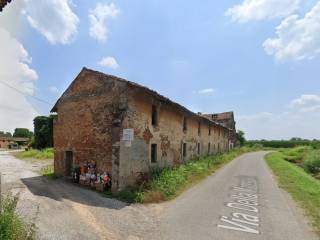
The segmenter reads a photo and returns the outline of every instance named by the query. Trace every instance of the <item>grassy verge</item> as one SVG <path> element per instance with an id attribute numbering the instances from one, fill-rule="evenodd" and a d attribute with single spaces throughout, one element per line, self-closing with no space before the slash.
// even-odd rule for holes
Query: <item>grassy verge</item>
<path id="1" fill-rule="evenodd" d="M 320 181 L 314 178 L 303 170 L 302 168 L 294 164 L 289 162 L 285 159 L 286 155 L 280 152 L 275 152 L 267 155 L 266 160 L 268 164 L 278 178 L 279 183 L 280 187 L 281 187 L 291 194 L 294 200 L 304 209 L 307 216 L 309 216 L 312 224 L 320 235 Z"/>
<path id="2" fill-rule="evenodd" d="M 0 239 L 3 240 L 30 240 L 34 239 L 34 227 L 32 224 L 28 224 L 23 221 L 15 212 L 16 207 L 18 199 L 17 197 L 7 197 L 3 199 L 2 199 L 0 207 Z"/>
<path id="3" fill-rule="evenodd" d="M 108 194 L 108 196 L 114 197 L 124 201 L 132 203 L 133 202 L 146 203 L 166 201 L 174 198 L 179 195 L 179 194 L 213 173 L 218 169 L 235 158 L 244 153 L 257 150 L 257 148 L 252 148 L 244 147 L 242 148 L 236 149 L 227 153 L 208 156 L 200 159 L 190 161 L 182 165 L 172 168 L 159 169 L 153 172 L 151 180 L 143 184 L 137 188 L 128 188 L 114 195 Z"/>
<path id="4" fill-rule="evenodd" d="M 39 160 L 52 159 L 54 158 L 54 153 L 53 148 L 46 148 L 48 149 L 40 150 L 34 150 L 34 149 L 26 151 L 19 152 L 15 152 L 12 154 L 16 157 L 20 159 L 35 159 Z"/>

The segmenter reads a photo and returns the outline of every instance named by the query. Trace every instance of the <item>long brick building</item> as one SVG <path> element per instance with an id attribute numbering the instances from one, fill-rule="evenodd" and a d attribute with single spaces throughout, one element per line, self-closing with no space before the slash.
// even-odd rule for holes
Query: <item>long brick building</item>
<path id="1" fill-rule="evenodd" d="M 54 124 L 54 147 L 55 151 L 54 168 L 56 174 L 62 176 L 69 175 L 73 164 L 80 165 L 90 161 L 96 163 L 98 172 L 108 171 L 112 177 L 112 187 L 115 192 L 127 186 L 136 184 L 138 175 L 142 172 L 148 172 L 154 167 L 172 166 L 180 164 L 190 159 L 209 154 L 226 151 L 230 148 L 230 128 L 222 125 L 205 116 L 193 112 L 150 89 L 132 82 L 85 68 L 79 74 L 50 111 L 58 114 Z"/>

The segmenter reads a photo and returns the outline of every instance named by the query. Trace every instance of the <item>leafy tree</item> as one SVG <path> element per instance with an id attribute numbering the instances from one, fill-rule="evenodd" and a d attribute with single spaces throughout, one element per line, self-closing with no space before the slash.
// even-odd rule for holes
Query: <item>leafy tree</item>
<path id="1" fill-rule="evenodd" d="M 38 149 L 41 149 L 49 147 L 53 147 L 53 120 L 55 116 L 51 115 L 49 116 L 39 116 L 34 119 L 34 147 Z"/>
<path id="2" fill-rule="evenodd" d="M 17 137 L 30 138 L 33 136 L 33 133 L 26 128 L 16 128 L 14 131 L 13 137 Z"/>
<path id="3" fill-rule="evenodd" d="M 246 142 L 245 135 L 244 131 L 240 130 L 238 130 L 236 134 L 237 143 L 241 146 L 243 146 L 245 143 Z"/>

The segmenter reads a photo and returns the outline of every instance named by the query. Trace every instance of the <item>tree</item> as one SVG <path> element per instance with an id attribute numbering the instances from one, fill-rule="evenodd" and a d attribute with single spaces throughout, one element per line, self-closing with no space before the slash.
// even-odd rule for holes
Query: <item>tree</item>
<path id="1" fill-rule="evenodd" d="M 13 137 L 31 138 L 33 135 L 33 133 L 26 128 L 16 128 L 14 131 Z"/>
<path id="2" fill-rule="evenodd" d="M 34 119 L 34 147 L 38 149 L 41 149 L 49 147 L 53 147 L 53 120 L 55 116 L 51 115 L 49 117 L 45 116 L 39 116 Z"/>
<path id="3" fill-rule="evenodd" d="M 237 143 L 241 146 L 243 146 L 245 143 L 246 142 L 245 135 L 244 131 L 240 130 L 238 130 L 236 134 Z"/>

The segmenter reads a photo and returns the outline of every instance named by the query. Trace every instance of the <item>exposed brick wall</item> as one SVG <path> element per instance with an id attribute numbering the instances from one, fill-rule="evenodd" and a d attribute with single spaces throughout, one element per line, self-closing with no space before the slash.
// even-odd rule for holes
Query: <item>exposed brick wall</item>
<path id="1" fill-rule="evenodd" d="M 113 121 L 118 118 L 126 108 L 125 85 L 124 83 L 114 81 L 102 76 L 90 74 L 82 72 L 63 96 L 58 104 L 57 109 L 58 116 L 57 120 L 54 124 L 55 172 L 58 175 L 65 175 L 65 151 L 73 151 L 73 162 L 76 164 L 82 164 L 88 161 L 96 162 L 98 170 L 112 172 L 112 129 Z"/>
<path id="2" fill-rule="evenodd" d="M 54 124 L 54 141 L 55 157 L 54 168 L 57 175 L 66 175 L 66 151 L 73 151 L 73 163 L 80 165 L 87 162 L 96 162 L 98 171 L 109 171 L 112 175 L 113 191 L 121 189 L 129 185 L 135 185 L 140 172 L 147 173 L 154 167 L 174 166 L 194 158 L 228 149 L 228 130 L 200 116 L 190 112 L 158 95 L 139 86 L 114 77 L 90 70 L 84 69 L 65 92 L 53 109 L 58 113 L 58 117 Z M 124 129 L 134 129 L 134 140 L 128 144 L 122 138 Z M 158 126 L 152 126 L 152 104 L 158 109 Z M 156 163 L 151 163 L 151 144 L 157 144 L 157 159 Z M 187 144 L 186 158 L 182 156 L 183 143 Z M 183 132 L 183 122 L 184 116 L 187 120 L 187 130 Z M 200 154 L 198 154 L 198 144 L 200 144 Z M 200 121 L 200 134 L 197 132 Z M 211 128 L 211 135 L 209 135 L 209 124 Z M 208 148 L 210 142 L 210 153 Z"/>

